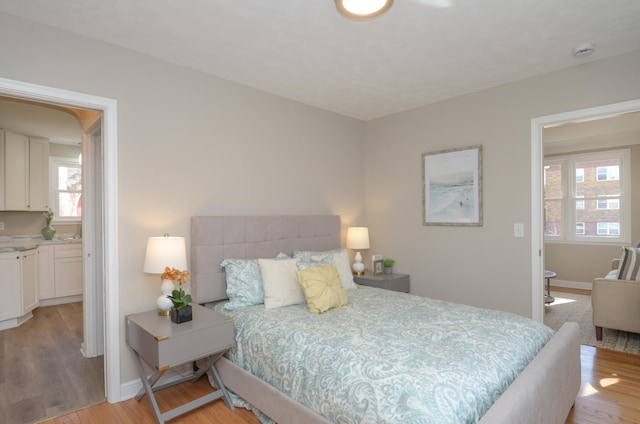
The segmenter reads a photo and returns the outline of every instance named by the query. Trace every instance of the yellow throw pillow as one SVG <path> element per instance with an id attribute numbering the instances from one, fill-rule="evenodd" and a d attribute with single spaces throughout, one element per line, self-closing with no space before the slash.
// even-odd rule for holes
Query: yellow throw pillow
<path id="1" fill-rule="evenodd" d="M 297 271 L 297 277 L 303 291 L 308 307 L 309 312 L 317 314 L 322 313 L 332 308 L 346 305 L 348 300 L 348 296 L 342 285 L 337 268 L 332 264 L 327 264 L 322 266 L 309 268 L 304 270 Z"/>

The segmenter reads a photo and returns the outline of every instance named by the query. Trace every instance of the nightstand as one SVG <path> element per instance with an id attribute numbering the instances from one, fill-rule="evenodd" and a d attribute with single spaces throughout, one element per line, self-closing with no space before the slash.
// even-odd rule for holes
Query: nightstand
<path id="1" fill-rule="evenodd" d="M 395 291 L 408 293 L 410 288 L 410 277 L 406 274 L 387 274 L 373 275 L 369 270 L 365 270 L 364 275 L 358 276 L 354 274 L 354 282 L 358 284 Z"/>
<path id="2" fill-rule="evenodd" d="M 146 393 L 149 397 L 158 423 L 160 424 L 222 397 L 230 409 L 234 409 L 231 399 L 215 366 L 215 362 L 235 343 L 233 320 L 212 310 L 192 303 L 193 320 L 185 323 L 176 324 L 171 321 L 169 316 L 159 316 L 155 310 L 126 316 L 126 340 L 134 355 L 134 359 L 143 385 L 135 400 L 140 401 Z M 187 381 L 195 381 L 208 371 L 219 390 L 217 390 L 171 410 L 161 413 L 154 395 L 155 391 Z M 192 375 L 154 387 L 164 373 L 173 366 L 204 359 L 202 364 Z M 147 380 L 141 358 L 155 370 Z"/>

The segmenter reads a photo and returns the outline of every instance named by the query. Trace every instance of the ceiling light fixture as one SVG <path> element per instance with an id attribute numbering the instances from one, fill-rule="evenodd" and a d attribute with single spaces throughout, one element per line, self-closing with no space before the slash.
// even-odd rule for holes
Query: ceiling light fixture
<path id="1" fill-rule="evenodd" d="M 359 20 L 364 20 L 376 17 L 387 11 L 393 5 L 393 0 L 335 0 L 336 7 L 341 14 L 350 19 Z"/>

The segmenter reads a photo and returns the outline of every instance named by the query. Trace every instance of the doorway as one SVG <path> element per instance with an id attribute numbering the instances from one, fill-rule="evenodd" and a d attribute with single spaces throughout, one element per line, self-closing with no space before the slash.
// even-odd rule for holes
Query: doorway
<path id="1" fill-rule="evenodd" d="M 606 116 L 613 116 L 640 111 L 640 100 L 624 102 L 540 117 L 531 119 L 531 203 L 532 207 L 531 214 L 531 224 L 532 232 L 531 245 L 532 319 L 543 323 L 544 313 L 543 283 L 544 255 L 543 182 L 543 168 L 544 162 L 543 139 L 543 131 L 544 127 L 571 122 L 578 122 L 596 119 Z"/>
<path id="2" fill-rule="evenodd" d="M 94 156 L 102 159 L 98 177 L 101 201 L 97 205 L 101 213 L 95 215 L 101 217 L 101 222 L 95 222 L 84 230 L 83 238 L 89 238 L 83 242 L 83 252 L 85 269 L 92 269 L 94 273 L 92 283 L 85 281 L 85 293 L 91 292 L 96 297 L 97 292 L 104 292 L 103 311 L 101 319 L 93 317 L 85 333 L 91 332 L 99 334 L 104 330 L 104 351 L 105 393 L 109 402 L 117 402 L 121 400 L 120 387 L 120 348 L 118 296 L 117 221 L 117 104 L 115 100 L 7 79 L 0 78 L 0 95 L 30 101 L 76 108 L 94 110 L 102 113 L 102 120 L 99 146 L 95 146 Z M 96 132 L 89 131 L 87 140 L 95 141 Z M 95 169 L 86 173 L 96 175 Z M 104 323 L 99 330 L 97 327 L 100 322 Z M 99 257 L 99 261 L 94 261 L 94 257 Z M 87 345 L 83 349 L 94 348 Z M 99 289 L 96 280 L 100 281 Z"/>

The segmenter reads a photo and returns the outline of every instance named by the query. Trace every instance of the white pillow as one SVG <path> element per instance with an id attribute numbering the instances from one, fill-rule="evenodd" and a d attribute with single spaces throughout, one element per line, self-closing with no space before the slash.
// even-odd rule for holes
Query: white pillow
<path id="1" fill-rule="evenodd" d="M 348 291 L 358 289 L 354 281 L 348 254 L 345 249 L 334 249 L 336 250 L 320 251 L 293 251 L 293 258 L 300 258 L 304 261 L 319 261 L 327 259 L 336 266 L 343 288 Z"/>
<path id="2" fill-rule="evenodd" d="M 329 253 L 330 261 L 334 264 L 337 269 L 343 288 L 347 291 L 356 289 L 357 287 L 354 281 L 348 254 L 345 250 L 334 250 Z M 327 256 L 313 255 L 311 257 L 312 261 L 322 260 Z"/>
<path id="3" fill-rule="evenodd" d="M 296 273 L 298 270 L 296 265 L 299 259 L 296 258 L 292 259 L 258 259 L 260 267 L 264 291 L 264 301 L 265 309 L 277 308 L 300 303 L 305 303 L 305 299 L 303 291 L 298 282 Z"/>

